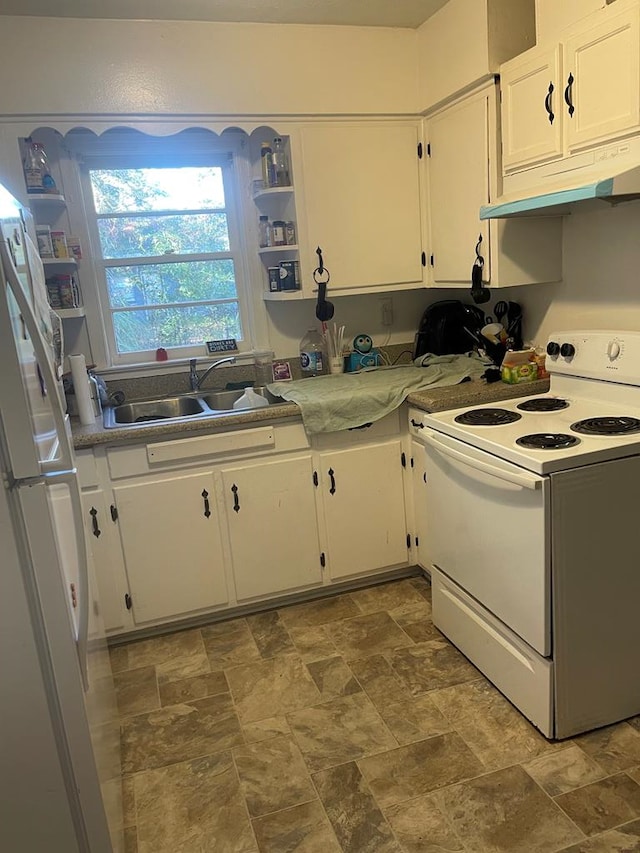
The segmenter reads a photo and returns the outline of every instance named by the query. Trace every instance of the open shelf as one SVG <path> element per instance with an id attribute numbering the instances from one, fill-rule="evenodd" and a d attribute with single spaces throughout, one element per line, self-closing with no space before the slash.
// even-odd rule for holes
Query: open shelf
<path id="1" fill-rule="evenodd" d="M 300 289 L 293 291 L 267 291 L 263 292 L 263 301 L 284 301 L 299 300 L 305 298 L 303 291 Z"/>
<path id="2" fill-rule="evenodd" d="M 77 262 L 75 258 L 41 258 L 44 267 L 57 266 L 66 266 L 75 267 L 77 266 Z"/>
<path id="3" fill-rule="evenodd" d="M 78 307 L 70 308 L 54 308 L 55 313 L 62 319 L 77 318 L 81 318 L 85 317 L 85 309 L 82 305 Z"/>
<path id="4" fill-rule="evenodd" d="M 55 193 L 32 193 L 27 195 L 29 202 L 48 203 L 48 204 L 65 205 L 66 203 L 65 197 L 61 194 Z"/>
<path id="5" fill-rule="evenodd" d="M 268 247 L 262 247 L 258 249 L 258 255 L 269 254 L 286 252 L 293 251 L 298 251 L 298 244 L 292 245 L 284 245 Z"/>
<path id="6" fill-rule="evenodd" d="M 294 192 L 293 186 L 288 186 L 286 187 L 277 187 L 267 188 L 260 190 L 253 195 L 254 201 L 262 198 L 280 195 L 290 195 Z"/>

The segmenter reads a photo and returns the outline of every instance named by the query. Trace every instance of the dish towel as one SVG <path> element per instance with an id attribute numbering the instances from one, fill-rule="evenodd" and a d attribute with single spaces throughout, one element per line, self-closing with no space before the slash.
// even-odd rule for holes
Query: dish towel
<path id="1" fill-rule="evenodd" d="M 357 427 L 380 419 L 400 406 L 409 393 L 431 386 L 455 385 L 468 378 L 477 379 L 486 371 L 486 363 L 474 353 L 440 356 L 429 354 L 422 356 L 411 365 L 405 365 L 367 369 L 356 373 L 336 374 L 291 381 L 272 382 L 267 388 L 273 393 L 297 404 L 300 409 L 307 434 L 337 431 Z"/>

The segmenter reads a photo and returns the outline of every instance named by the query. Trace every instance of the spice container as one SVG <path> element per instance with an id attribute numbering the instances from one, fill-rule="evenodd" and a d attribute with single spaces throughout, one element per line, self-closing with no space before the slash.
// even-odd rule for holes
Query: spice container
<path id="1" fill-rule="evenodd" d="M 268 269 L 269 291 L 272 292 L 277 292 L 281 290 L 280 281 L 280 266 L 270 267 Z"/>
<path id="2" fill-rule="evenodd" d="M 285 223 L 285 241 L 286 245 L 296 245 L 296 230 L 294 221 L 290 221 Z"/>
<path id="3" fill-rule="evenodd" d="M 274 220 L 271 225 L 271 246 L 282 246 L 286 245 L 285 232 L 286 223 L 281 220 Z"/>
<path id="4" fill-rule="evenodd" d="M 275 137 L 273 143 L 272 156 L 273 176 L 273 181 L 272 186 L 281 187 L 285 187 L 290 186 L 290 178 L 288 160 L 283 141 L 281 137 Z"/>

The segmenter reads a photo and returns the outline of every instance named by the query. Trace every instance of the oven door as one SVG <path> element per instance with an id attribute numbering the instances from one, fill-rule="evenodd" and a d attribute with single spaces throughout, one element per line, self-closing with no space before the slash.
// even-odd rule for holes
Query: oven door
<path id="1" fill-rule="evenodd" d="M 551 650 L 549 480 L 440 433 L 425 430 L 420 439 L 425 443 L 427 487 L 426 492 L 426 522 L 429 532 L 427 550 L 429 562 L 455 582 L 543 656 L 550 656 Z"/>

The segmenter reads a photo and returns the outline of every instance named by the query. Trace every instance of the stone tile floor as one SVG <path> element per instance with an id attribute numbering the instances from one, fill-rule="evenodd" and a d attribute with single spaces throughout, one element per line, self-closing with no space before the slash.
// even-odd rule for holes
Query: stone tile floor
<path id="1" fill-rule="evenodd" d="M 640 850 L 640 717 L 557 744 L 543 738 L 432 625 L 429 582 L 415 577 L 111 649 L 120 712 L 127 853 L 424 853 L 627 853 Z"/>

